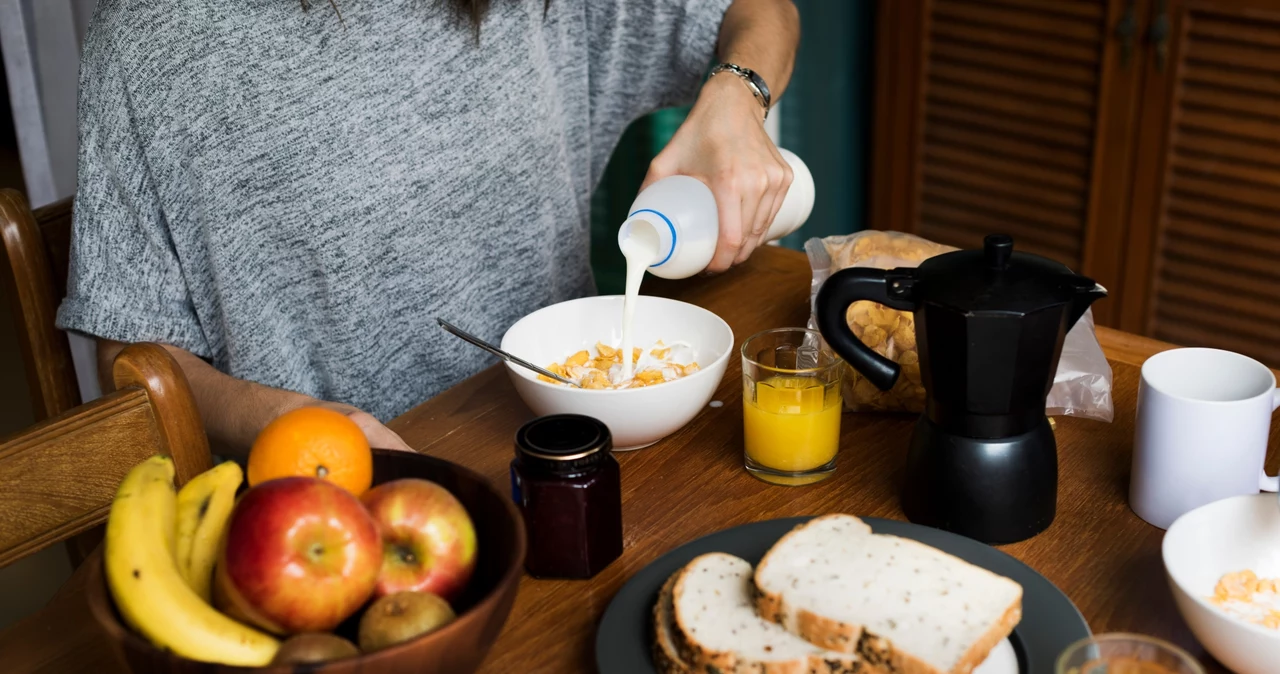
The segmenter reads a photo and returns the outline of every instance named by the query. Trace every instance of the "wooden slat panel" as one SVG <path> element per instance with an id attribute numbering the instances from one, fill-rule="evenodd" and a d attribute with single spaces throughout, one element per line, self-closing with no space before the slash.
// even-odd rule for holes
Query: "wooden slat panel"
<path id="1" fill-rule="evenodd" d="M 1280 364 L 1280 342 L 1274 336 L 1280 321 L 1280 157 L 1280 23 L 1224 15 L 1221 6 L 1212 15 L 1192 8 L 1185 19 L 1187 39 L 1179 46 L 1186 66 L 1178 69 L 1173 127 L 1166 151 L 1166 176 L 1161 218 L 1163 235 L 1159 239 L 1151 319 L 1155 335 L 1189 345 L 1209 346 L 1239 351 L 1275 366 Z"/>
<path id="2" fill-rule="evenodd" d="M 1174 157 L 1173 166 L 1180 174 L 1205 176 L 1235 180 L 1253 187 L 1263 187 L 1280 188 L 1280 168 L 1235 162 L 1224 162 L 1219 159 L 1190 154 L 1179 154 Z"/>
<path id="3" fill-rule="evenodd" d="M 1184 67 L 1182 79 L 1184 84 L 1197 83 L 1261 94 L 1280 95 L 1280 76 L 1274 73 L 1245 69 L 1224 69 L 1214 64 L 1188 59 Z"/>
<path id="4" fill-rule="evenodd" d="M 1099 2 L 1072 0 L 986 0 L 986 4 L 997 5 L 1019 9 L 1033 9 L 1044 14 L 1069 19 L 1073 18 L 1100 21 L 1105 11 L 1105 3 Z"/>
<path id="5" fill-rule="evenodd" d="M 1280 323 L 1280 307 L 1264 297 L 1242 294 L 1232 285 L 1239 282 L 1240 271 L 1223 272 L 1218 269 L 1171 255 L 1166 260 L 1167 269 L 1162 284 L 1162 291 L 1166 302 L 1195 304 L 1215 308 L 1217 313 L 1231 313 L 1260 327 L 1260 335 L 1270 334 L 1270 327 Z"/>
<path id="6" fill-rule="evenodd" d="M 1245 19 L 1236 20 L 1220 15 L 1200 15 L 1191 23 L 1189 34 L 1192 39 L 1222 42 L 1235 45 L 1259 47 L 1267 47 L 1280 50 L 1280 33 L 1273 24 L 1257 22 Z"/>
<path id="7" fill-rule="evenodd" d="M 1220 322 L 1213 324 L 1206 323 L 1205 319 L 1216 315 L 1208 308 L 1167 305 L 1157 312 L 1157 321 L 1153 336 L 1161 340 L 1183 345 L 1193 345 L 1230 350 L 1252 357 L 1266 364 L 1280 363 L 1280 347 L 1275 346 L 1274 340 L 1262 339 L 1248 332 L 1255 326 L 1247 322 L 1242 322 L 1229 315 L 1222 316 Z"/>
<path id="8" fill-rule="evenodd" d="M 1197 109 L 1183 109 L 1179 117 L 1180 127 L 1209 131 L 1253 141 L 1258 141 L 1280 145 L 1280 124 L 1259 120 L 1255 118 L 1241 118 L 1237 115 Z"/>
<path id="9" fill-rule="evenodd" d="M 1208 66 L 1216 66 L 1228 68 L 1239 68 L 1267 74 L 1280 72 L 1280 60 L 1275 59 L 1279 52 L 1261 49 L 1250 45 L 1212 41 L 1199 41 L 1194 38 L 1188 42 L 1189 57 Z"/>
<path id="10" fill-rule="evenodd" d="M 984 135 L 986 140 L 1022 144 L 1020 149 L 1010 151 L 1027 158 L 1039 156 L 1060 165 L 1077 166 L 1082 172 L 1087 165 L 1091 139 L 1088 133 L 1078 130 L 1049 126 L 1033 120 L 1024 120 L 1012 118 L 1002 112 L 979 108 L 975 109 L 938 102 L 932 99 L 927 101 L 925 134 L 953 132 L 960 134 L 971 131 Z"/>
<path id="11" fill-rule="evenodd" d="M 964 247 L 979 246 L 985 233 L 1004 232 L 1014 236 L 1019 249 L 1046 255 L 1078 268 L 1082 260 L 1084 229 L 1089 210 L 1099 88 L 1098 67 L 1106 39 L 1103 1 L 1031 2 L 1024 0 L 934 0 L 930 5 L 929 36 L 922 94 L 924 105 L 914 231 L 941 242 Z"/>
<path id="12" fill-rule="evenodd" d="M 1069 231 L 1076 226 L 1079 219 L 1059 209 L 1037 207 L 1033 205 L 1007 200 L 1003 196 L 976 192 L 960 186 L 937 181 L 928 181 L 923 192 L 923 201 L 935 200 L 957 206 L 1000 215 L 1013 219 L 1020 219 L 1043 226 Z"/>
<path id="13" fill-rule="evenodd" d="M 1184 217 L 1176 210 L 1171 209 L 1166 224 L 1166 245 L 1171 249 L 1181 241 L 1187 241 L 1187 246 L 1201 249 L 1200 254 L 1218 263 L 1234 260 L 1239 263 L 1253 262 L 1249 255 L 1264 258 L 1259 267 L 1280 269 L 1274 260 L 1264 259 L 1272 254 L 1280 260 L 1280 234 L 1255 227 L 1227 225 L 1196 220 L 1192 217 Z"/>
<path id="14" fill-rule="evenodd" d="M 1019 249 L 1049 251 L 1058 259 L 1075 259 L 1079 253 L 1079 239 L 1050 228 L 996 211 L 987 211 L 956 205 L 940 200 L 926 200 L 922 205 L 923 220 L 921 232 L 941 233 L 939 242 L 960 246 L 944 233 L 953 231 L 973 236 L 979 247 L 984 236 L 991 233 L 1005 233 L 1014 237 Z"/>
<path id="15" fill-rule="evenodd" d="M 994 175 L 989 172 L 969 170 L 965 167 L 949 165 L 943 161 L 925 163 L 924 175 L 927 180 L 964 187 L 974 191 L 995 194 L 1011 202 L 1019 202 L 1034 208 L 1040 205 L 1061 209 L 1069 214 L 1079 214 L 1084 206 L 1082 194 L 1078 191 L 1062 190 L 1031 185 L 1016 176 Z"/>
<path id="16" fill-rule="evenodd" d="M 1196 334 L 1200 338 L 1195 340 L 1178 338 L 1169 340 L 1179 344 L 1225 348 L 1253 355 L 1263 351 L 1268 354 L 1260 358 L 1265 362 L 1275 362 L 1275 357 L 1280 355 L 1280 344 L 1271 339 L 1268 327 L 1251 318 L 1221 309 L 1216 303 L 1204 304 L 1171 301 L 1163 303 L 1157 315 L 1165 319 L 1158 324 L 1157 331 L 1167 335 Z"/>
<path id="17" fill-rule="evenodd" d="M 974 171 L 997 175 L 1012 180 L 1020 180 L 1030 184 L 1057 188 L 1071 192 L 1080 193 L 1087 187 L 1081 174 L 1053 166 L 1026 160 L 1002 149 L 998 155 L 990 145 L 949 145 L 935 137 L 927 137 L 924 150 L 926 162 L 931 161 L 968 168 Z"/>
<path id="18" fill-rule="evenodd" d="M 1270 119 L 1280 117 L 1280 110 L 1276 109 L 1274 102 L 1253 92 L 1241 91 L 1210 85 L 1191 83 L 1184 83 L 1182 97 L 1183 105 L 1192 108 L 1208 110 L 1257 118 L 1264 122 Z"/>
<path id="19" fill-rule="evenodd" d="M 1280 193 L 1254 187 L 1230 180 L 1209 178 L 1200 175 L 1186 174 L 1175 170 L 1172 175 L 1172 191 L 1195 198 L 1201 198 L 1241 206 L 1280 212 Z"/>
<path id="20" fill-rule="evenodd" d="M 1009 73 L 1027 76 L 1040 80 L 1067 83 L 1091 87 L 1096 79 L 1096 69 L 1090 66 L 1023 55 L 1015 57 L 987 45 L 975 45 L 939 37 L 931 46 L 934 59 L 940 62 L 968 64 L 995 72 Z"/>
<path id="21" fill-rule="evenodd" d="M 949 82 L 940 78 L 931 83 L 929 94 L 931 105 L 934 99 L 942 105 L 957 105 L 1000 112 L 1013 117 L 1033 122 L 1053 123 L 1086 133 L 1092 128 L 1092 115 L 1087 111 L 1064 107 L 1019 96 L 1015 94 L 1007 94 L 992 90 L 983 91 Z"/>
<path id="22" fill-rule="evenodd" d="M 923 227 L 920 231 L 921 236 L 959 248 L 974 249 L 982 247 L 985 236 L 996 230 L 988 229 L 979 230 L 967 229 L 960 229 L 938 223 Z M 1064 259 L 1061 249 L 1045 245 L 1024 237 L 1019 239 L 1017 246 L 1020 251 L 1051 258 Z"/>
<path id="23" fill-rule="evenodd" d="M 1242 237 L 1247 235 L 1249 230 L 1265 233 L 1274 231 L 1276 218 L 1274 214 L 1224 203 L 1196 199 L 1194 195 L 1186 195 L 1171 193 L 1166 200 L 1165 208 L 1167 213 L 1175 218 L 1180 215 L 1188 216 L 1188 227 L 1195 226 L 1201 227 L 1206 231 L 1218 230 L 1224 232 L 1227 237 L 1239 232 Z M 1208 237 L 1209 233 L 1199 234 Z"/>
<path id="24" fill-rule="evenodd" d="M 1088 113 L 1096 103 L 1095 91 L 1078 85 L 1066 84 L 964 64 L 935 60 L 930 66 L 930 75 L 937 81 L 956 83 L 974 88 L 995 91 L 1020 97 L 1034 98 L 1050 105 L 1059 106 L 1075 105 L 1085 111 L 1084 118 L 1086 125 L 1091 118 Z"/>
<path id="25" fill-rule="evenodd" d="M 1253 251 L 1237 246 L 1207 241 L 1203 239 L 1170 230 L 1166 232 L 1165 253 L 1168 258 L 1178 260 L 1183 264 L 1195 264 L 1211 269 L 1235 269 L 1254 278 L 1257 283 L 1271 283 L 1280 284 L 1280 265 Z M 1276 309 L 1280 311 L 1280 304 L 1275 304 Z"/>
<path id="26" fill-rule="evenodd" d="M 1201 130 L 1180 130 L 1178 143 L 1181 151 L 1198 156 L 1212 157 L 1220 161 L 1240 161 L 1265 166 L 1280 167 L 1280 147 L 1256 142 L 1252 142 Z"/>
<path id="27" fill-rule="evenodd" d="M 976 44 L 985 44 L 996 47 L 1015 55 L 1027 55 L 1088 65 L 1096 66 L 1099 59 L 1098 51 L 1090 46 L 1072 42 L 1062 42 L 1046 39 L 1042 36 L 1018 33 L 996 28 L 990 28 L 955 22 L 935 21 L 932 27 L 935 35 Z"/>
<path id="28" fill-rule="evenodd" d="M 1008 6 L 1002 7 L 986 3 L 948 1 L 940 0 L 934 5 L 935 21 L 945 21 L 949 20 L 1008 30 L 1020 34 L 1038 35 L 1056 39 L 1065 38 L 1085 43 L 1087 48 L 1100 39 L 1100 26 L 1098 21 L 1080 21 L 1064 20 L 1060 17 L 1049 15 L 1036 7 L 1013 8 Z"/>

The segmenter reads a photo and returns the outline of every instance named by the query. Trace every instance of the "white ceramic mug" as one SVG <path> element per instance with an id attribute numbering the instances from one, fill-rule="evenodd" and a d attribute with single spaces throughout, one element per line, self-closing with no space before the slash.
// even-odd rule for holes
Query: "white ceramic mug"
<path id="1" fill-rule="evenodd" d="M 1201 506 L 1228 497 L 1277 490 L 1278 477 L 1268 477 L 1263 471 L 1273 411 L 1280 406 L 1280 394 L 1273 371 L 1257 361 L 1234 352 L 1202 348 L 1179 348 L 1153 355 L 1142 365 L 1129 497 L 1134 512 L 1153 525 L 1167 529 L 1179 516 Z"/>

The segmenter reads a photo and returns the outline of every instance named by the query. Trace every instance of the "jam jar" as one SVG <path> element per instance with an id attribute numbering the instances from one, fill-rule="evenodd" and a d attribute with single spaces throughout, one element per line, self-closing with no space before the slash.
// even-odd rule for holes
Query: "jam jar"
<path id="1" fill-rule="evenodd" d="M 525 424 L 516 434 L 515 456 L 510 465 L 514 501 L 524 514 L 529 543 L 525 566 L 529 575 L 540 578 L 584 579 L 593 577 L 621 555 L 623 545 L 619 465 L 612 454 L 611 435 L 606 425 L 591 417 L 565 414 L 540 417 Z"/>

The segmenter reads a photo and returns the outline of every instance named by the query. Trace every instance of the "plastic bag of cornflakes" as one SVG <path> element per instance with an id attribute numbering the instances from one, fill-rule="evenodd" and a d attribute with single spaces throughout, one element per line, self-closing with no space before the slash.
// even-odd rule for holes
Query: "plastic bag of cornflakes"
<path id="1" fill-rule="evenodd" d="M 847 364 L 842 384 L 842 394 L 847 408 L 857 411 L 906 412 L 920 413 L 924 406 L 924 389 L 921 382 L 913 314 L 868 301 L 858 301 L 849 307 L 846 318 L 854 334 L 876 352 L 898 363 L 903 371 L 892 390 L 882 391 Z M 1078 416 L 1109 422 L 1114 417 L 1111 393 L 1112 371 L 1095 336 L 1093 316 L 1089 310 L 1070 331 L 1065 340 L 1057 373 L 1046 403 L 1046 414 Z M 832 274 L 847 267 L 866 267 L 886 269 L 918 266 L 924 259 L 956 249 L 906 233 L 869 230 L 847 235 L 810 239 L 805 246 L 812 268 L 810 329 L 817 329 L 812 309 L 819 287 Z"/>

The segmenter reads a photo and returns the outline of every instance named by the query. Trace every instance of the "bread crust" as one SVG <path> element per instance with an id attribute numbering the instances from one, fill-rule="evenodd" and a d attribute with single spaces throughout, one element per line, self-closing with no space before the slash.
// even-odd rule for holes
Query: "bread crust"
<path id="1" fill-rule="evenodd" d="M 985 660 L 992 649 L 1010 634 L 1021 618 L 1021 592 L 993 626 L 974 642 L 950 671 L 941 670 L 908 653 L 897 651 L 889 640 L 866 631 L 863 626 L 850 624 L 813 613 L 806 609 L 790 606 L 785 600 L 781 592 L 773 593 L 766 591 L 759 583 L 761 571 L 767 567 L 775 550 L 781 548 L 784 542 L 802 529 L 825 519 L 851 517 L 866 526 L 858 517 L 836 514 L 818 517 L 795 527 L 770 548 L 756 568 L 751 585 L 756 610 L 762 618 L 776 623 L 805 640 L 825 649 L 860 656 L 867 670 L 886 674 L 968 674 Z"/>
<path id="2" fill-rule="evenodd" d="M 667 639 L 662 638 L 663 631 L 667 631 L 670 638 L 670 606 L 671 596 L 675 583 L 677 574 L 672 574 L 663 585 L 653 609 L 653 619 L 654 637 L 652 653 L 657 670 L 661 674 L 690 674 L 690 669 L 679 658 L 674 643 Z"/>
<path id="3" fill-rule="evenodd" d="M 988 657 L 991 650 L 1009 635 L 1020 621 L 1022 615 L 1021 602 L 1021 594 L 1018 600 L 1007 608 L 1000 621 L 970 647 L 953 670 L 953 674 L 968 674 Z"/>
<path id="4" fill-rule="evenodd" d="M 673 604 L 672 615 L 673 620 L 672 639 L 675 645 L 677 657 L 691 673 L 704 674 L 889 674 L 880 670 L 868 668 L 861 659 L 852 654 L 846 659 L 827 659 L 817 655 L 785 661 L 763 662 L 742 660 L 733 651 L 714 651 L 701 646 L 690 633 L 679 612 L 673 610 L 677 599 L 683 595 L 684 585 L 689 571 L 702 557 L 722 555 L 724 553 L 708 553 L 692 560 L 689 564 L 679 570 L 668 583 L 674 582 L 671 588 Z M 753 579 L 751 587 L 755 587 Z"/>

